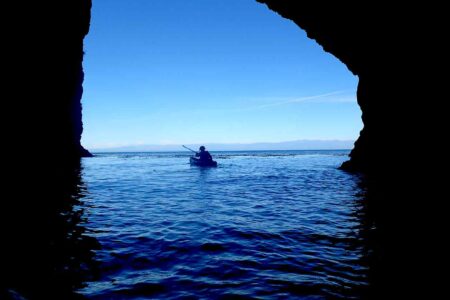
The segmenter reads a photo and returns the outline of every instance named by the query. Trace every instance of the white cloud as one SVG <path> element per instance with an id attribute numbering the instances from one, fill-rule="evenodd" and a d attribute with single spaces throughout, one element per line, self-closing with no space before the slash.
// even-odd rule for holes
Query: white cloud
<path id="1" fill-rule="evenodd" d="M 253 109 L 261 109 L 265 108 L 285 105 L 297 103 L 313 102 L 320 103 L 325 103 L 348 102 L 356 102 L 356 95 L 353 96 L 348 94 L 349 90 L 341 90 L 323 94 L 308 96 L 296 98 L 292 98 L 253 107 Z"/>

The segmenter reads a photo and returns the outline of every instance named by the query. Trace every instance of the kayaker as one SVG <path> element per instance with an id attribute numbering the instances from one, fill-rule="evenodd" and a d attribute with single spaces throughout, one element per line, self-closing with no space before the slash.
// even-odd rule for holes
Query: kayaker
<path id="1" fill-rule="evenodd" d="M 198 159 L 201 161 L 207 162 L 212 161 L 212 157 L 210 153 L 207 151 L 206 151 L 204 146 L 200 146 L 199 148 L 199 152 L 196 152 L 195 156 L 200 158 Z"/>

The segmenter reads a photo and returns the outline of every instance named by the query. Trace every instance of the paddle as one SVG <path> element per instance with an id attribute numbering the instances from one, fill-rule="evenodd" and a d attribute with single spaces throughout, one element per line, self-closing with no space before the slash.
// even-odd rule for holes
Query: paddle
<path id="1" fill-rule="evenodd" d="M 197 153 L 197 151 L 195 151 L 183 145 L 181 146 L 195 153 Z"/>

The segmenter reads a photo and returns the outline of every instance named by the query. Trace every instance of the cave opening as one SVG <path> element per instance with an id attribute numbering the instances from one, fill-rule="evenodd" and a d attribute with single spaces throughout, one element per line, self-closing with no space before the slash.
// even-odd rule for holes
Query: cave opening
<path id="1" fill-rule="evenodd" d="M 156 186 L 169 172 L 156 172 L 159 176 L 152 177 L 153 181 L 142 181 L 143 172 L 131 158 L 128 165 L 134 169 L 124 167 L 114 160 L 116 168 L 107 170 L 101 159 L 82 159 L 82 167 L 79 174 L 72 171 L 74 157 L 77 165 L 80 157 L 87 155 L 80 146 L 82 128 L 80 99 L 84 79 L 84 134 L 82 143 L 93 152 L 119 146 L 143 145 L 147 143 L 185 142 L 185 140 L 174 139 L 165 122 L 178 120 L 177 132 L 184 132 L 184 136 L 193 137 L 191 133 L 196 131 L 188 127 L 201 121 L 212 124 L 220 119 L 214 118 L 201 120 L 212 114 L 182 110 L 186 117 L 183 119 L 178 115 L 165 114 L 168 111 L 172 114 L 179 104 L 170 100 L 176 97 L 138 97 L 162 87 L 164 91 L 181 91 L 183 103 L 191 104 L 205 99 L 199 97 L 202 91 L 209 96 L 200 84 L 185 84 L 195 92 L 194 96 L 184 97 L 189 91 L 182 86 L 163 85 L 157 82 L 169 77 L 172 81 L 180 84 L 187 82 L 173 76 L 194 79 L 186 76 L 182 61 L 172 61 L 171 58 L 194 58 L 186 55 L 192 54 L 183 47 L 175 47 L 174 49 L 183 49 L 178 54 L 171 48 L 165 59 L 156 59 L 156 63 L 146 65 L 138 56 L 146 51 L 146 54 L 154 54 L 158 42 L 165 42 L 157 39 L 156 44 L 143 43 L 144 47 L 136 47 L 134 43 L 121 37 L 139 37 L 138 40 L 144 42 L 140 31 L 128 32 L 127 26 L 116 26 L 119 21 L 130 24 L 128 19 L 121 19 L 121 13 L 127 14 L 127 9 L 134 8 L 135 14 L 129 27 L 140 28 L 148 32 L 160 30 L 163 23 L 153 19 L 147 27 L 146 19 L 138 16 L 148 10 L 142 6 L 143 1 L 134 1 L 119 8 L 119 1 L 94 1 L 92 25 L 89 29 L 91 0 L 69 1 L 70 10 L 58 6 L 58 13 L 50 9 L 51 4 L 40 4 L 28 16 L 20 8 L 21 20 L 30 26 L 22 26 L 27 29 L 19 34 L 8 44 L 14 47 L 9 60 L 21 76 L 12 76 L 15 90 L 14 101 L 8 101 L 8 115 L 22 124 L 19 130 L 12 131 L 15 135 L 12 141 L 19 141 L 17 148 L 22 151 L 30 149 L 23 146 L 38 145 L 36 155 L 23 155 L 19 161 L 11 160 L 15 164 L 13 186 L 17 190 L 26 193 L 19 195 L 18 201 L 10 201 L 13 212 L 8 212 L 7 221 L 14 220 L 5 227 L 10 232 L 5 243 L 12 247 L 6 248 L 11 255 L 4 255 L 8 263 L 6 270 L 18 276 L 8 276 L 7 288 L 12 287 L 8 292 L 31 293 L 42 282 L 43 284 L 36 293 L 55 292 L 55 287 L 62 286 L 72 292 L 75 287 L 71 282 L 61 286 L 59 278 L 74 278 L 69 276 L 62 277 L 51 272 L 71 271 L 66 268 L 45 268 L 50 271 L 47 278 L 39 267 L 47 264 L 40 252 L 30 253 L 30 240 L 43 240 L 36 245 L 54 245 L 54 240 L 42 238 L 42 229 L 53 227 L 53 223 L 48 221 L 45 202 L 35 201 L 37 190 L 53 203 L 60 203 L 60 193 L 66 195 L 67 175 L 61 171 L 68 172 L 70 177 L 75 177 L 73 189 L 83 194 L 69 199 L 76 209 L 86 203 L 88 218 L 80 218 L 78 211 L 74 211 L 74 217 L 90 228 L 81 231 L 88 236 L 98 239 L 101 245 L 106 245 L 106 250 L 96 257 L 101 259 L 104 254 L 107 259 L 100 261 L 106 270 L 112 270 L 97 288 L 104 286 L 114 293 L 142 293 L 143 297 L 167 292 L 170 293 L 173 287 L 193 288 L 182 285 L 190 282 L 195 284 L 200 292 L 208 289 L 207 282 L 197 281 L 196 273 L 192 275 L 193 281 L 186 281 L 185 277 L 178 282 L 176 276 L 183 276 L 172 272 L 175 277 L 164 278 L 164 270 L 158 266 L 154 268 L 156 252 L 144 258 L 139 254 L 170 245 L 170 249 L 189 250 L 188 244 L 169 245 L 168 241 L 179 241 L 169 236 L 165 241 L 158 235 L 172 226 L 161 213 L 176 212 L 176 209 L 185 208 L 187 213 L 202 212 L 196 220 L 189 220 L 184 225 L 194 224 L 215 216 L 207 210 L 219 201 L 194 202 L 192 207 L 186 208 L 181 200 L 175 207 L 174 197 L 179 190 L 171 190 L 174 194 L 166 195 L 166 200 L 173 200 L 169 204 L 165 203 L 150 217 L 144 214 L 153 203 L 141 198 L 130 206 L 126 201 L 135 196 L 158 196 L 162 191 L 161 186 Z M 409 172 L 413 161 L 405 154 L 407 136 L 414 132 L 406 129 L 417 115 L 400 114 L 408 104 L 403 92 L 410 90 L 410 81 L 405 86 L 398 80 L 407 74 L 406 79 L 417 74 L 403 67 L 410 64 L 409 56 L 400 54 L 411 53 L 412 49 L 422 49 L 413 29 L 409 34 L 406 28 L 417 28 L 417 14 L 406 14 L 405 9 L 387 8 L 382 5 L 372 6 L 369 10 L 355 4 L 329 3 L 304 4 L 292 1 L 259 0 L 246 3 L 254 3 L 254 12 L 262 8 L 279 22 L 290 26 L 297 36 L 287 44 L 298 59 L 307 54 L 304 49 L 296 47 L 296 40 L 300 35 L 304 35 L 303 28 L 312 40 L 305 39 L 311 47 L 316 47 L 315 55 L 328 55 L 328 58 L 335 59 L 322 50 L 331 53 L 338 58 L 358 77 L 358 101 L 362 109 L 365 126 L 352 154 L 353 169 L 369 173 L 371 181 L 376 183 L 376 193 L 372 193 L 371 205 L 377 214 L 377 228 L 364 221 L 365 215 L 360 213 L 361 201 L 351 197 L 359 197 L 357 180 L 346 172 L 323 168 L 319 170 L 330 188 L 344 187 L 324 198 L 324 187 L 317 184 L 317 177 L 305 176 L 304 168 L 302 172 L 291 172 L 292 177 L 286 177 L 279 166 L 270 165 L 264 172 L 251 172 L 246 175 L 254 176 L 252 183 L 259 188 L 263 178 L 281 184 L 274 186 L 286 188 L 282 193 L 273 192 L 263 200 L 271 200 L 276 197 L 277 202 L 252 204 L 244 201 L 247 210 L 263 210 L 267 205 L 276 208 L 288 207 L 282 224 L 286 230 L 278 230 L 280 227 L 265 226 L 267 224 L 254 219 L 255 222 L 247 222 L 244 227 L 230 228 L 224 227 L 224 232 L 237 234 L 245 244 L 249 239 L 260 238 L 259 242 L 264 243 L 266 237 L 282 238 L 282 241 L 300 241 L 303 247 L 294 249 L 310 257 L 317 253 L 315 266 L 325 266 L 326 272 L 314 273 L 314 266 L 308 265 L 308 261 L 294 259 L 288 265 L 279 264 L 279 261 L 261 263 L 247 260 L 247 257 L 237 261 L 245 263 L 244 269 L 272 266 L 271 272 L 287 271 L 279 277 L 271 278 L 266 269 L 260 277 L 260 286 L 291 294 L 294 298 L 304 294 L 324 293 L 326 296 L 333 297 L 343 292 L 342 298 L 350 298 L 371 283 L 363 280 L 363 285 L 353 280 L 365 276 L 370 279 L 377 272 L 393 282 L 401 294 L 405 290 L 398 288 L 399 274 L 407 276 L 402 280 L 405 282 L 417 274 L 417 272 L 408 272 L 417 266 L 410 263 L 409 257 L 402 254 L 418 249 L 416 235 L 410 244 L 403 242 L 418 231 L 404 230 L 404 225 L 415 224 L 414 215 L 405 213 L 405 208 L 415 207 L 408 195 L 417 197 L 417 190 L 410 190 L 411 181 L 404 180 L 407 184 L 400 183 L 397 178 L 420 178 L 416 170 Z M 346 91 L 347 86 L 302 93 L 288 93 L 298 91 L 294 87 L 306 81 L 291 71 L 284 73 L 271 66 L 270 56 L 262 57 L 261 49 L 272 49 L 272 57 L 276 55 L 278 64 L 284 60 L 294 69 L 300 66 L 297 60 L 289 60 L 290 56 L 279 50 L 285 46 L 274 36 L 276 26 L 258 26 L 268 35 L 265 42 L 256 44 L 247 58 L 254 59 L 257 57 L 262 68 L 255 70 L 247 60 L 239 65 L 243 71 L 253 70 L 253 75 L 229 72 L 242 75 L 239 81 L 245 87 L 255 82 L 274 93 L 248 94 L 243 102 L 217 102 L 228 107 L 212 107 L 225 116 L 229 122 L 236 122 L 234 127 L 226 125 L 233 138 L 248 127 L 252 127 L 248 118 L 244 118 L 245 122 L 238 122 L 236 110 L 252 110 L 252 117 L 267 127 L 257 126 L 258 132 L 269 132 L 274 129 L 280 120 L 290 125 L 298 124 L 295 138 L 305 138 L 301 133 L 307 126 L 303 123 L 305 114 L 301 114 L 305 107 L 331 102 L 341 109 L 352 101 L 336 100 L 336 96 L 343 96 L 339 92 Z M 313 213 L 311 218 L 295 228 L 292 227 L 301 217 L 302 208 L 291 204 L 289 197 L 308 199 L 307 193 L 322 193 L 321 200 L 329 200 L 328 206 L 308 210 Z M 201 240 L 205 238 L 203 228 L 200 226 L 191 232 L 199 234 L 191 238 L 195 251 L 203 251 L 205 259 L 234 249 L 228 245 Z M 365 237 L 375 234 L 381 236 L 384 242 L 389 242 L 375 247 L 382 250 L 382 264 L 378 260 L 372 271 L 367 272 L 366 257 L 363 250 L 372 251 L 373 243 L 364 241 Z M 359 124 L 353 127 L 353 139 L 362 127 L 359 108 L 355 103 L 356 77 L 350 89 L 353 97 L 354 111 L 353 118 L 348 115 L 345 119 Z M 139 232 L 135 236 L 126 236 L 120 241 L 136 251 L 128 255 L 121 244 L 114 244 L 116 236 L 121 237 L 124 224 L 133 224 Z M 232 36 L 245 35 L 247 28 L 237 21 L 251 20 L 235 7 L 233 22 L 239 25 Z M 323 114 L 327 121 L 327 129 L 335 129 L 340 127 L 334 125 L 344 122 L 343 114 L 334 109 L 334 114 Z M 195 179 L 197 183 L 214 182 L 207 178 L 215 172 L 191 170 L 190 174 L 198 177 L 188 177 L 185 183 Z M 230 217 L 230 222 L 226 225 L 252 217 L 251 212 L 242 216 L 233 206 L 221 216 Z M 255 196 L 255 190 L 248 181 L 245 186 L 227 190 L 237 197 L 251 193 L 251 197 Z M 186 15 L 199 16 L 191 11 L 181 11 L 165 1 L 166 9 L 180 19 Z M 281 78 L 286 83 L 277 90 L 273 89 L 274 82 L 259 80 L 262 75 L 269 73 L 273 79 Z M 321 261 L 320 252 L 313 251 L 327 246 L 327 250 L 337 250 L 335 259 L 327 257 Z M 318 282 L 304 281 L 304 285 L 290 275 L 300 270 L 311 277 L 303 276 L 306 279 L 317 278 Z M 153 70 L 153 77 L 142 77 L 125 68 L 130 66 L 143 70 Z M 188 142 L 229 142 L 238 140 L 209 140 L 205 134 Z M 70 232 L 61 235 L 63 243 L 61 248 L 51 246 L 59 252 L 68 249 L 66 242 L 72 236 Z M 282 245 L 268 244 L 268 257 L 275 250 L 289 249 Z M 23 222 L 40 231 L 39 234 L 30 234 L 30 231 L 13 230 L 25 227 Z M 76 238 L 74 240 L 80 247 L 95 248 L 94 242 L 81 243 Z M 23 175 L 34 178 L 24 190 Z M 314 75 L 324 82 L 327 68 Z M 239 91 L 239 85 L 229 85 L 226 90 L 230 92 Z M 131 266 L 143 271 L 126 276 Z M 127 215 L 146 224 L 128 223 Z M 83 59 L 83 39 L 90 29 L 84 44 L 84 78 L 81 64 Z M 277 109 L 287 108 L 277 119 L 270 118 L 277 113 Z M 308 226 L 308 221 L 320 217 L 316 226 Z M 181 41 L 159 33 L 158 37 L 167 37 L 167 42 Z M 114 140 L 112 137 L 131 136 L 130 140 Z M 349 77 L 350 74 L 344 65 L 334 60 Z M 99 26 L 102 13 L 109 21 Z M 131 134 L 145 128 L 145 133 L 134 137 Z M 34 209 L 44 203 L 43 215 Z M 348 269 L 350 261 L 355 263 L 355 273 Z M 173 62 L 175 66 L 172 70 L 162 68 Z M 232 10 L 232 0 L 222 5 Z M 71 266 L 75 265 L 69 252 L 67 258 Z M 133 183 L 135 186 L 120 186 L 120 182 Z M 272 11 L 263 5 L 256 6 L 256 2 L 267 3 Z M 410 44 L 404 36 L 415 35 Z M 216 136 L 218 131 L 212 128 L 202 127 L 209 130 Z M 333 231 L 333 224 L 339 224 L 340 231 Z M 262 135 L 258 141 L 268 141 L 268 136 Z M 282 30 L 277 32 L 281 37 L 290 30 Z M 177 268 L 180 273 L 189 271 L 189 268 Z M 112 8 L 124 10 L 112 15 Z M 116 205 L 123 205 L 121 208 L 129 209 L 125 214 Z M 143 272 L 150 264 L 153 269 L 147 273 Z M 408 251 L 392 251 L 397 246 Z M 230 42 L 230 45 L 241 46 L 244 43 Z M 317 71 L 319 68 L 310 64 L 310 70 Z M 97 164 L 97 173 L 93 173 L 92 165 Z M 249 250 L 259 243 L 248 243 Z M 399 122 L 398 114 L 404 116 L 404 122 Z M 213 79 L 218 74 L 204 73 Z M 361 230 L 364 222 L 370 230 Z M 215 94 L 226 95 L 219 88 Z M 311 232 L 310 229 L 325 229 L 319 232 Z M 136 290 L 129 289 L 135 280 Z M 217 27 L 206 27 L 214 33 Z M 142 115 L 151 122 L 142 122 Z M 49 156 L 49 149 L 58 149 Z M 339 268 L 339 262 L 343 262 L 344 270 Z M 307 188 L 294 192 L 299 187 L 307 186 Z M 198 61 L 206 57 L 197 54 Z M 138 139 L 143 136 L 152 138 L 147 140 Z M 270 222 L 271 212 L 265 212 Z M 102 295 L 91 289 L 92 295 Z M 186 195 L 192 195 L 192 190 L 185 191 Z M 279 129 L 276 133 L 286 139 Z M 56 215 L 57 223 L 61 221 L 60 215 Z M 218 266 L 219 276 L 224 269 Z M 141 104 L 155 104 L 151 108 Z M 306 201 L 313 206 L 317 201 Z M 218 50 L 208 44 L 209 50 Z M 121 50 L 134 50 L 127 54 Z M 282 183 L 293 183 L 287 186 L 281 186 Z M 156 170 L 147 168 L 149 174 Z M 114 249 L 114 257 L 108 251 Z M 246 166 L 241 168 L 244 171 L 250 169 Z M 184 35 L 189 30 L 179 36 L 190 39 Z M 151 134 L 159 132 L 162 137 Z M 309 238 L 312 246 L 307 248 Z M 214 89 L 213 85 L 208 86 L 212 92 Z M 264 290 L 267 296 L 272 291 Z M 242 55 L 245 47 L 239 49 Z M 225 115 L 228 109 L 234 111 Z M 348 227 L 341 227 L 347 221 Z M 249 133 L 244 138 L 255 135 Z M 39 262 L 37 268 L 32 263 Z M 232 264 L 228 270 L 234 271 Z M 225 167 L 215 173 L 223 172 Z M 302 183 L 295 180 L 305 179 Z M 220 190 L 223 186 L 215 185 Z M 45 226 L 38 226 L 43 221 Z M 209 23 L 215 25 L 214 19 Z M 115 51 L 116 57 L 110 55 Z M 134 102 L 139 98 L 141 103 Z M 237 201 L 231 204 L 242 204 Z M 121 41 L 121 46 L 115 43 Z M 285 276 L 282 282 L 279 278 Z M 262 217 L 255 213 L 253 216 Z"/>
<path id="2" fill-rule="evenodd" d="M 362 127 L 361 112 L 356 100 L 357 78 L 335 57 L 326 52 L 292 21 L 283 18 L 256 1 L 231 1 L 212 4 L 202 1 L 187 3 L 180 1 L 136 1 L 131 4 L 118 1 L 97 1 L 93 3 L 90 33 L 85 39 L 83 114 L 84 130 L 81 143 L 91 151 L 182 150 L 179 145 L 215 144 L 213 147 L 238 150 L 244 144 L 260 143 L 260 147 L 297 147 L 335 149 L 342 148 L 351 149 Z M 282 144 L 295 141 L 299 143 Z"/>

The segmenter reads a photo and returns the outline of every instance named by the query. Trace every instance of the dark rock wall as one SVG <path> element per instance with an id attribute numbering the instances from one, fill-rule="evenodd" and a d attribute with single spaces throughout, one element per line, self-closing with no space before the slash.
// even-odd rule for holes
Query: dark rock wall
<path id="1" fill-rule="evenodd" d="M 60 63 L 54 66 L 55 69 L 56 85 L 60 87 L 60 91 L 55 95 L 55 98 L 60 97 L 63 99 L 54 99 L 61 102 L 61 120 L 58 120 L 67 136 L 67 139 L 61 141 L 62 147 L 67 149 L 68 153 L 84 156 L 89 156 L 89 153 L 80 145 L 80 141 L 83 128 L 82 123 L 82 114 L 81 99 L 83 90 L 82 85 L 84 78 L 84 74 L 82 66 L 83 54 L 83 40 L 89 29 L 90 18 L 91 0 L 83 0 L 79 1 L 72 1 L 70 6 L 65 8 L 67 13 L 61 16 L 58 21 L 63 28 L 66 28 L 65 33 L 58 37 L 58 51 L 62 57 Z"/>
<path id="2" fill-rule="evenodd" d="M 12 16 L 8 31 L 12 34 L 4 44 L 10 53 L 4 58 L 10 68 L 9 72 L 7 88 L 12 90 L 8 94 L 9 102 L 6 117 L 10 127 L 14 131 L 9 142 L 16 150 L 26 148 L 38 156 L 53 157 L 57 156 L 62 159 L 85 156 L 90 154 L 80 145 L 82 130 L 81 106 L 82 86 L 84 75 L 82 67 L 83 53 L 83 40 L 89 29 L 91 0 L 71 0 L 67 1 L 53 1 L 25 3 L 15 3 L 13 9 L 7 10 Z"/>

